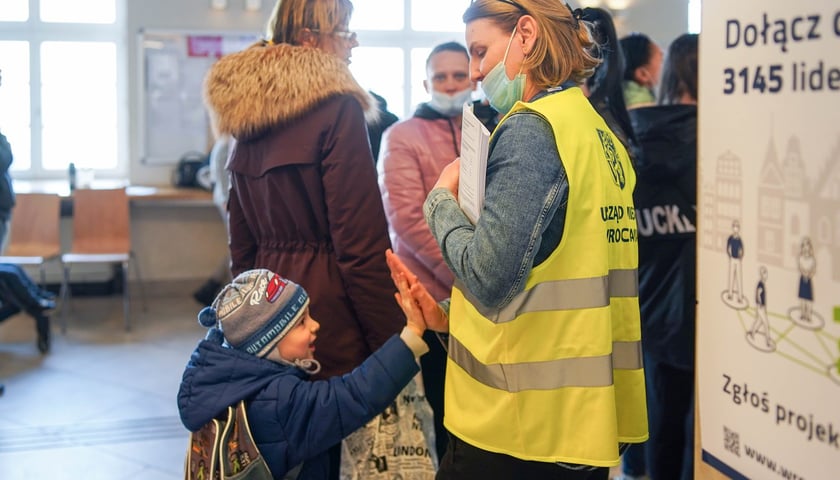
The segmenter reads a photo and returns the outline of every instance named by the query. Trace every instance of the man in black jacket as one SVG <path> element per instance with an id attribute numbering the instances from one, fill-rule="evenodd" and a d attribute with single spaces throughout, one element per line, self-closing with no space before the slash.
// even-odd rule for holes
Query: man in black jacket
<path id="1" fill-rule="evenodd" d="M 634 197 L 639 236 L 639 290 L 650 437 L 646 445 L 648 474 L 652 480 L 688 480 L 693 478 L 693 422 L 696 283 L 697 119 L 697 35 L 688 34 L 678 37 L 669 47 L 660 84 L 659 105 L 629 110 L 634 132 L 643 151 L 637 167 L 637 181 Z"/>

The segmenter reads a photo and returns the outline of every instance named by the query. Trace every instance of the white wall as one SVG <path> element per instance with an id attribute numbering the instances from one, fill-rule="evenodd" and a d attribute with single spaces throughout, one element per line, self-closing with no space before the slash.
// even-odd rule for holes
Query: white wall
<path id="1" fill-rule="evenodd" d="M 635 31 L 647 34 L 665 50 L 670 42 L 678 36 L 688 31 L 688 0 L 633 0 L 632 7 L 616 15 L 617 28 L 619 37 Z"/>

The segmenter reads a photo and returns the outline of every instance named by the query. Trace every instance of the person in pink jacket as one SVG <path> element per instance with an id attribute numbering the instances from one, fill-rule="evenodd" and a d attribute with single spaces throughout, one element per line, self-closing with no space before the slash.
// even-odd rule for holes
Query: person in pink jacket
<path id="1" fill-rule="evenodd" d="M 426 78 L 423 83 L 426 90 L 431 96 L 431 100 L 419 105 L 413 116 L 390 127 L 384 134 L 378 163 L 379 183 L 394 252 L 410 270 L 414 272 L 435 299 L 439 301 L 449 298 L 453 282 L 453 275 L 443 259 L 439 247 L 426 223 L 422 209 L 426 196 L 435 184 L 443 168 L 460 155 L 461 129 L 461 116 L 463 105 L 470 101 L 476 86 L 470 81 L 468 52 L 464 46 L 454 41 L 434 46 L 426 62 Z M 445 450 L 447 438 L 442 424 L 443 410 L 443 382 L 445 370 L 446 353 L 433 331 L 427 331 L 424 338 L 431 351 L 421 359 L 424 384 L 427 398 L 434 412 L 437 449 L 439 459 Z M 490 130 L 496 125 L 496 111 L 480 102 L 474 102 L 474 112 Z"/>
<path id="2" fill-rule="evenodd" d="M 475 86 L 469 78 L 469 58 L 466 48 L 457 42 L 449 42 L 435 46 L 426 61 L 426 78 L 423 82 L 425 89 L 431 96 L 431 100 L 418 106 L 412 117 L 393 125 L 384 134 L 378 163 L 379 185 L 388 222 L 394 253 L 414 272 L 436 300 L 440 301 L 449 297 L 454 277 L 443 260 L 439 248 L 424 219 L 422 205 L 444 166 L 460 155 L 461 129 L 461 114 L 464 103 L 470 102 Z M 476 115 L 492 130 L 496 113 L 477 101 Z"/>

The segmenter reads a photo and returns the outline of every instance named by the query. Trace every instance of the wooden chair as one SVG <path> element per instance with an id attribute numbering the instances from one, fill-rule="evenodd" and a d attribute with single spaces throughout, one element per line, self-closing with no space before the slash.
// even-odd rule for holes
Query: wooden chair
<path id="1" fill-rule="evenodd" d="M 130 330 L 130 298 L 128 282 L 129 265 L 134 259 L 134 268 L 140 288 L 145 311 L 145 294 L 138 266 L 131 247 L 129 203 L 125 188 L 111 190 L 81 189 L 75 191 L 73 195 L 73 237 L 71 250 L 61 255 L 64 273 L 61 294 L 62 303 L 61 310 L 62 332 L 66 332 L 66 309 L 70 294 L 69 282 L 71 266 L 77 264 L 108 263 L 121 265 L 123 284 L 123 306 L 126 332 Z"/>
<path id="2" fill-rule="evenodd" d="M 40 273 L 40 282 L 43 288 L 46 283 L 46 276 L 45 267 L 48 262 L 60 259 L 61 250 L 60 237 L 60 197 L 55 194 L 33 193 L 21 193 L 16 195 L 16 205 L 13 211 L 11 223 L 9 243 L 4 253 L 0 258 L 0 263 L 5 263 L 21 265 L 38 265 Z"/>

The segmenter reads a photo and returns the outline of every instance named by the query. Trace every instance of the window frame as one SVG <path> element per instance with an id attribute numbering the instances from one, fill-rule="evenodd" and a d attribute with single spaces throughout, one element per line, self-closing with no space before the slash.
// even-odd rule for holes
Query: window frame
<path id="1" fill-rule="evenodd" d="M 413 30 L 412 25 L 411 2 L 420 0 L 403 0 L 404 4 L 403 13 L 403 28 L 398 30 L 357 30 L 359 48 L 377 47 L 396 48 L 402 50 L 403 56 L 403 83 L 402 88 L 404 93 L 402 103 L 398 104 L 387 98 L 389 109 L 402 119 L 410 117 L 416 107 L 412 100 L 414 91 L 423 88 L 422 82 L 426 75 L 412 77 L 411 53 L 413 49 L 430 49 L 439 44 L 451 41 L 456 41 L 461 44 L 465 44 L 465 27 L 459 31 L 447 32 Z M 363 88 L 370 89 L 377 93 L 374 86 L 362 85 Z M 354 9 L 354 16 L 358 14 L 359 6 Z M 464 11 L 453 12 L 460 16 Z M 354 24 L 351 19 L 351 30 Z"/>
<path id="2" fill-rule="evenodd" d="M 126 178 L 129 170 L 128 151 L 129 128 L 128 95 L 128 65 L 126 25 L 126 9 L 124 0 L 115 0 L 115 20 L 113 24 L 44 22 L 40 18 L 40 0 L 29 0 L 29 18 L 24 21 L 0 21 L 0 41 L 19 41 L 28 42 L 29 51 L 30 125 L 31 164 L 29 169 L 13 171 L 13 178 L 24 180 L 45 180 L 66 179 L 67 169 L 48 170 L 43 167 L 42 110 L 42 90 L 41 47 L 43 42 L 104 42 L 114 44 L 116 55 L 116 102 L 117 140 L 116 163 L 113 168 L 94 168 L 97 178 Z M 68 156 L 68 164 L 80 155 L 85 152 L 74 152 Z M 97 132 L 91 132 L 89 141 L 96 141 Z M 80 69 L 84 68 L 84 60 L 79 60 Z"/>

